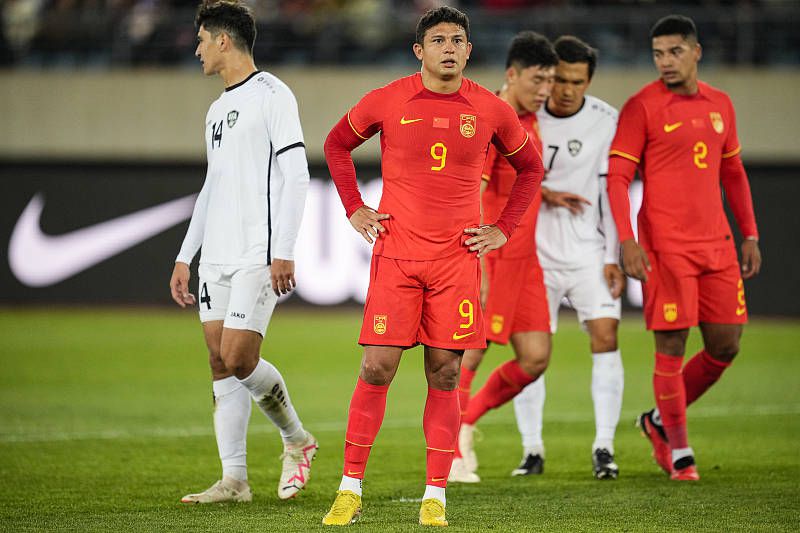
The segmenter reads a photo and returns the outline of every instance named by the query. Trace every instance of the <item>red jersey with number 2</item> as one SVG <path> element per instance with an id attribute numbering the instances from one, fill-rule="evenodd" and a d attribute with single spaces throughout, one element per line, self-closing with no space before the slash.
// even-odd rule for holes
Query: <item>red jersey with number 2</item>
<path id="1" fill-rule="evenodd" d="M 723 159 L 737 155 L 740 150 L 733 106 L 727 94 L 702 82 L 698 82 L 698 92 L 690 96 L 675 95 L 659 80 L 649 84 L 628 100 L 620 114 L 616 135 L 612 143 L 610 154 L 632 160 L 638 164 L 644 187 L 644 197 L 638 220 L 640 242 L 647 248 L 660 251 L 680 251 L 717 248 L 731 242 L 731 232 L 723 207 L 720 183 L 720 166 Z"/>
<path id="2" fill-rule="evenodd" d="M 489 182 L 483 195 L 484 223 L 490 224 L 495 222 L 499 217 L 509 198 L 511 190 L 517 178 L 516 170 L 505 158 L 500 156 L 494 147 L 490 147 L 483 171 L 483 178 Z M 506 259 L 530 257 L 536 257 L 536 249 L 535 238 L 538 213 L 541 203 L 541 190 L 537 189 L 536 195 L 520 221 L 515 231 L 503 247 L 493 252 L 497 257 Z M 539 134 L 537 117 L 535 113 L 525 113 L 518 116 L 519 122 L 527 132 L 537 153 L 541 158 L 542 150 L 542 142 Z"/>
<path id="3" fill-rule="evenodd" d="M 468 227 L 477 227 L 480 221 L 480 181 L 488 147 L 492 143 L 503 155 L 510 155 L 522 148 L 527 141 L 527 135 L 512 108 L 489 91 L 465 77 L 458 92 L 450 94 L 434 93 L 423 86 L 421 75 L 417 73 L 366 94 L 348 113 L 348 120 L 354 132 L 365 140 L 380 131 L 382 159 L 383 191 L 378 212 L 391 214 L 391 218 L 381 222 L 387 231 L 377 239 L 373 250 L 374 254 L 396 259 L 415 260 L 433 260 L 468 251 L 462 242 L 468 238 L 462 231 Z"/>

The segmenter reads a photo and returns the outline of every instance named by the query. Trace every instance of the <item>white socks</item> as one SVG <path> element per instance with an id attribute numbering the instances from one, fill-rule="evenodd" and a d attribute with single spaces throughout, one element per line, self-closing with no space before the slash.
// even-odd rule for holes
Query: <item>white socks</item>
<path id="1" fill-rule="evenodd" d="M 537 380 L 528 385 L 518 394 L 514 397 L 513 402 L 518 429 L 522 438 L 522 446 L 527 450 L 541 450 L 543 456 L 542 424 L 544 403 L 546 394 L 544 375 L 541 375 Z"/>
<path id="2" fill-rule="evenodd" d="M 282 376 L 274 366 L 263 359 L 259 359 L 257 366 L 249 376 L 239 381 L 243 386 L 247 388 L 261 410 L 278 428 L 285 444 L 299 444 L 305 440 L 306 434 L 291 402 Z"/>
<path id="3" fill-rule="evenodd" d="M 251 400 L 250 395 L 246 388 L 241 385 L 235 377 L 231 376 L 221 380 L 213 381 L 212 385 L 215 405 L 213 417 L 218 450 L 223 470 L 223 476 L 228 476 L 240 481 L 247 481 L 246 450 L 246 437 L 248 424 L 251 412 Z"/>
<path id="4" fill-rule="evenodd" d="M 359 496 L 362 496 L 362 479 L 355 478 L 347 476 L 343 476 L 338 490 L 342 491 L 345 490 L 351 491 Z"/>
<path id="5" fill-rule="evenodd" d="M 620 350 L 610 352 L 596 353 L 592 356 L 593 361 L 591 391 L 594 405 L 596 429 L 596 435 L 593 449 L 606 448 L 613 454 L 613 442 L 616 428 L 619 421 L 624 387 L 624 372 L 620 352 Z"/>
<path id="6" fill-rule="evenodd" d="M 348 490 L 359 496 L 362 496 L 362 479 L 355 478 L 344 475 L 341 480 L 338 491 Z M 425 491 L 423 496 L 423 500 L 431 498 L 435 498 L 441 501 L 443 505 L 446 505 L 445 488 L 430 485 L 426 485 Z"/>
<path id="7" fill-rule="evenodd" d="M 594 405 L 596 433 L 593 449 L 606 448 L 613 454 L 613 442 L 620 415 L 624 385 L 624 371 L 620 351 L 616 351 L 593 354 L 593 361 L 591 391 Z M 542 433 L 543 408 L 546 396 L 544 375 L 522 390 L 514 399 L 514 407 L 518 428 L 522 437 L 522 444 L 528 454 L 533 451 L 544 451 Z"/>
<path id="8" fill-rule="evenodd" d="M 434 498 L 439 500 L 442 504 L 446 506 L 445 488 L 430 485 L 426 485 L 426 488 L 423 496 L 423 500 Z"/>

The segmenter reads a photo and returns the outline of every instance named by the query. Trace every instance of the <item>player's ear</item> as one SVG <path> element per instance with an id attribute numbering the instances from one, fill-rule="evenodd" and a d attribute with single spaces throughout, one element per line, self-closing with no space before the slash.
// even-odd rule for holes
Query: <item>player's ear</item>
<path id="1" fill-rule="evenodd" d="M 517 69 L 513 64 L 507 68 L 505 73 L 506 83 L 509 84 L 515 82 L 519 74 Z"/>
<path id="2" fill-rule="evenodd" d="M 420 44 L 415 42 L 412 47 L 414 53 L 418 60 L 422 60 L 423 56 L 423 48 Z"/>
<path id="3" fill-rule="evenodd" d="M 467 42 L 467 48 L 466 59 L 469 60 L 473 46 L 471 42 Z"/>
<path id="4" fill-rule="evenodd" d="M 702 47 L 699 42 L 695 44 L 695 47 L 696 61 L 700 61 L 702 58 Z"/>

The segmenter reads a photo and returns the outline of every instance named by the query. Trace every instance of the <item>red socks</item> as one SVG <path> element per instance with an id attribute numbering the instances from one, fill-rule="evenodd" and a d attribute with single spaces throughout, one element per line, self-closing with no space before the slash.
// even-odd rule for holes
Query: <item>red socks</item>
<path id="1" fill-rule="evenodd" d="M 471 391 L 471 385 L 477 371 L 468 369 L 462 366 L 460 372 L 460 377 L 459 384 L 457 389 L 461 415 L 463 416 L 466 412 L 469 403 Z"/>
<path id="2" fill-rule="evenodd" d="M 484 385 L 469 402 L 465 413 L 462 419 L 463 423 L 473 425 L 489 410 L 500 406 L 507 402 L 519 393 L 525 386 L 534 381 L 538 376 L 532 377 L 523 370 L 515 360 L 511 360 L 498 367 L 492 372 Z"/>
<path id="3" fill-rule="evenodd" d="M 713 358 L 703 349 L 695 355 L 683 368 L 683 378 L 686 394 L 686 406 L 690 405 L 709 389 L 720 377 L 727 367 L 732 363 L 719 361 Z"/>
<path id="4" fill-rule="evenodd" d="M 672 356 L 656 353 L 655 356 L 656 360 L 653 381 L 656 403 L 660 413 L 664 429 L 669 441 L 670 448 L 675 449 L 688 448 L 688 441 L 686 423 L 686 393 L 683 377 L 681 370 L 683 360 L 683 356 Z"/>
<path id="5" fill-rule="evenodd" d="M 366 465 L 373 442 L 381 426 L 385 411 L 388 385 L 371 385 L 359 378 L 350 403 L 345 441 L 344 460 L 344 475 L 355 478 L 363 479 Z"/>
<path id="6" fill-rule="evenodd" d="M 427 449 L 426 484 L 445 488 L 456 448 L 456 441 L 460 424 L 460 416 L 457 390 L 446 391 L 428 388 L 428 394 L 423 416 L 423 426 Z"/>

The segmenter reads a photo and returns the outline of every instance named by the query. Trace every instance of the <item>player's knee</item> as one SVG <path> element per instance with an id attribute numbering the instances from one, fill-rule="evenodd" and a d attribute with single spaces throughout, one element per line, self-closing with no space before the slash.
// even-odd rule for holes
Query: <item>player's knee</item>
<path id="1" fill-rule="evenodd" d="M 372 385 L 386 385 L 390 383 L 393 375 L 393 372 L 391 368 L 379 361 L 372 361 L 366 360 L 362 362 L 361 375 L 361 379 L 366 382 Z"/>
<path id="2" fill-rule="evenodd" d="M 459 367 L 456 365 L 446 365 L 431 373 L 429 386 L 441 390 L 453 390 L 458 386 L 459 378 Z"/>
<path id="3" fill-rule="evenodd" d="M 519 359 L 518 363 L 523 371 L 532 377 L 536 377 L 542 374 L 548 368 L 550 357 L 549 351 L 527 354 Z"/>
<path id="4" fill-rule="evenodd" d="M 712 346 L 706 346 L 707 353 L 714 359 L 724 362 L 730 362 L 735 358 L 739 351 L 739 342 L 738 338 L 732 338 L 716 344 Z"/>
<path id="5" fill-rule="evenodd" d="M 254 371 L 258 358 L 254 361 L 245 354 L 237 351 L 232 350 L 227 352 L 223 351 L 221 355 L 221 360 L 228 372 L 230 372 L 238 378 L 243 379 L 249 376 Z"/>
<path id="6" fill-rule="evenodd" d="M 611 352 L 617 350 L 617 336 L 615 330 L 609 330 L 596 333 L 597 334 L 592 335 L 591 342 L 591 351 L 594 353 L 600 353 Z"/>

